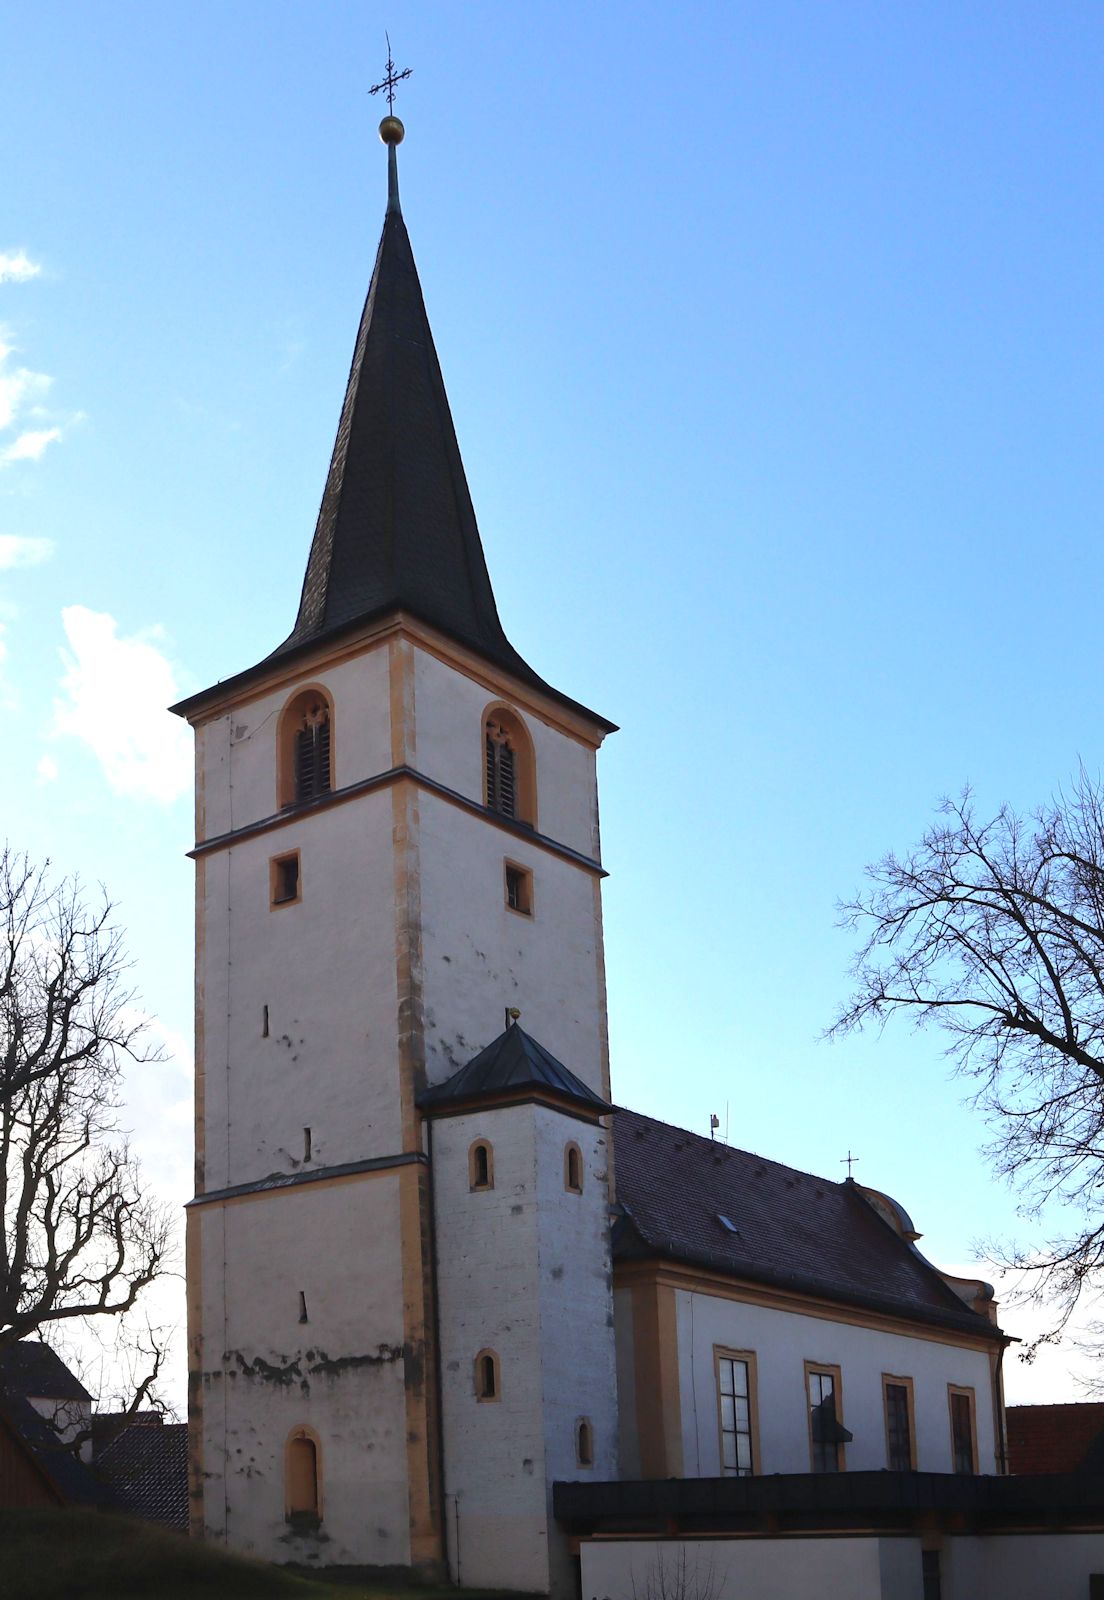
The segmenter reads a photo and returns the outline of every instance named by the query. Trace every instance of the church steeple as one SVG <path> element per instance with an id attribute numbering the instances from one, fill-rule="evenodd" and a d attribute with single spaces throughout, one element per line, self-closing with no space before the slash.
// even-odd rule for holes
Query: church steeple
<path id="1" fill-rule="evenodd" d="M 392 611 L 408 611 L 523 680 L 564 699 L 541 680 L 509 642 L 500 622 L 398 192 L 396 147 L 403 135 L 402 123 L 391 114 L 381 122 L 380 135 L 388 145 L 389 195 L 383 230 L 357 338 L 341 416 L 294 629 L 275 655 L 336 635 L 345 628 Z"/>

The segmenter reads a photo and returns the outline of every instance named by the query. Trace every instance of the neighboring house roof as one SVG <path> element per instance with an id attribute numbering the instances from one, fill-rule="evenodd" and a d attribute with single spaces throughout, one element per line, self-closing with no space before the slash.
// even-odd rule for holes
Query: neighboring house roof
<path id="1" fill-rule="evenodd" d="M 48 1480 L 62 1503 L 77 1505 L 101 1505 L 111 1501 L 111 1496 L 69 1448 L 59 1438 L 55 1430 L 25 1397 L 5 1390 L 0 1396 L 0 1416 L 36 1466 Z"/>
<path id="2" fill-rule="evenodd" d="M 139 1516 L 185 1531 L 188 1527 L 187 1423 L 164 1424 L 160 1417 L 142 1413 L 138 1420 L 123 1428 L 96 1453 L 97 1470 L 121 1508 Z"/>
<path id="3" fill-rule="evenodd" d="M 614 1229 L 614 1257 L 622 1261 L 659 1257 L 689 1263 L 750 1280 L 998 1339 L 1005 1337 L 987 1318 L 967 1308 L 934 1268 L 880 1216 L 851 1179 L 840 1183 L 823 1179 L 618 1107 L 614 1117 L 614 1167 L 620 1216 Z"/>
<path id="4" fill-rule="evenodd" d="M 510 643 L 500 621 L 407 230 L 398 203 L 394 166 L 392 191 L 354 351 L 346 392 L 293 632 L 269 658 L 219 687 L 244 683 L 274 663 L 376 618 L 402 611 L 422 620 L 610 732 L 614 726 L 541 680 Z M 207 690 L 178 703 L 173 709 L 187 715 L 215 691 Z"/>
<path id="5" fill-rule="evenodd" d="M 1099 1473 L 1104 1467 L 1104 1402 L 1009 1406 L 1006 1412 L 1007 1445 L 1010 1471 L 1014 1474 L 1052 1474 L 1078 1471 Z"/>
<path id="6" fill-rule="evenodd" d="M 0 1387 L 20 1395 L 37 1398 L 91 1402 L 92 1397 L 52 1348 L 39 1341 L 23 1340 L 0 1348 Z"/>
<path id="7" fill-rule="evenodd" d="M 593 1116 L 609 1113 L 610 1105 L 515 1023 L 444 1083 L 424 1090 L 417 1100 L 422 1109 L 439 1110 L 474 1101 L 512 1101 L 532 1096 L 547 1097 L 578 1107 Z"/>

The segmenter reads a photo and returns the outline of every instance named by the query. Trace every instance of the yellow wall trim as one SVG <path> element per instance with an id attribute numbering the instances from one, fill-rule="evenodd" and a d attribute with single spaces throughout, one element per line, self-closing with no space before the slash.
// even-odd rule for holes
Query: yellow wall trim
<path id="1" fill-rule="evenodd" d="M 861 1326 L 986 1352 L 992 1348 L 993 1339 L 959 1330 L 837 1303 L 801 1292 L 770 1287 L 703 1268 L 674 1262 L 650 1260 L 614 1263 L 614 1287 L 630 1287 L 639 1282 L 655 1282 L 669 1287 L 855 1326 Z"/>
<path id="2" fill-rule="evenodd" d="M 609 730 L 604 718 L 592 720 L 540 692 L 532 685 L 490 665 L 482 657 L 407 613 L 397 612 L 371 623 L 336 642 L 319 641 L 318 648 L 277 661 L 244 684 L 231 677 L 224 686 L 214 685 L 190 713 L 186 708 L 191 701 L 182 701 L 180 713 L 197 729 L 224 714 L 378 648 L 397 636 L 412 640 L 429 653 L 490 692 L 530 711 L 550 726 L 592 749 L 599 748 Z"/>

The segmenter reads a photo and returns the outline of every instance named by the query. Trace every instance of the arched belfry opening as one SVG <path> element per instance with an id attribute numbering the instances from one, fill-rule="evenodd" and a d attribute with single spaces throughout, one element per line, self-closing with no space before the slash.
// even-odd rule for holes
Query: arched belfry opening
<path id="1" fill-rule="evenodd" d="M 494 705 L 486 711 L 483 721 L 483 738 L 485 803 L 488 809 L 516 821 L 536 826 L 536 792 L 535 767 L 532 741 L 522 719 L 506 706 Z"/>
<path id="2" fill-rule="evenodd" d="M 308 803 L 330 792 L 333 787 L 333 714 L 331 701 L 323 690 L 313 687 L 301 691 L 285 706 L 280 719 L 278 739 L 278 804 L 281 808 Z"/>

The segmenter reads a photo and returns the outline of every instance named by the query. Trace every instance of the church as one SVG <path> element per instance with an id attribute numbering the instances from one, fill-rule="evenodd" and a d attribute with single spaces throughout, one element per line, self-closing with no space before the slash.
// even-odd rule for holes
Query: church
<path id="1" fill-rule="evenodd" d="M 855 1182 L 822 1180 L 625 1109 L 610 1087 L 603 950 L 597 756 L 614 723 L 542 679 L 506 637 L 494 597 L 398 194 L 400 123 L 392 114 L 380 124 L 389 167 L 385 217 L 293 630 L 266 658 L 173 707 L 193 725 L 196 745 L 196 1194 L 187 1209 L 191 1531 L 273 1561 L 407 1569 L 416 1576 L 566 1597 L 629 1594 L 625 1552 L 697 1549 L 703 1538 L 817 1573 L 816 1587 L 755 1588 L 746 1570 L 740 1594 L 951 1595 L 938 1530 L 1005 1469 L 1001 1333 L 988 1286 L 941 1275 L 919 1252 L 913 1222 L 891 1197 Z M 951 1486 L 918 1506 L 913 1485 L 931 1480 Z"/>

